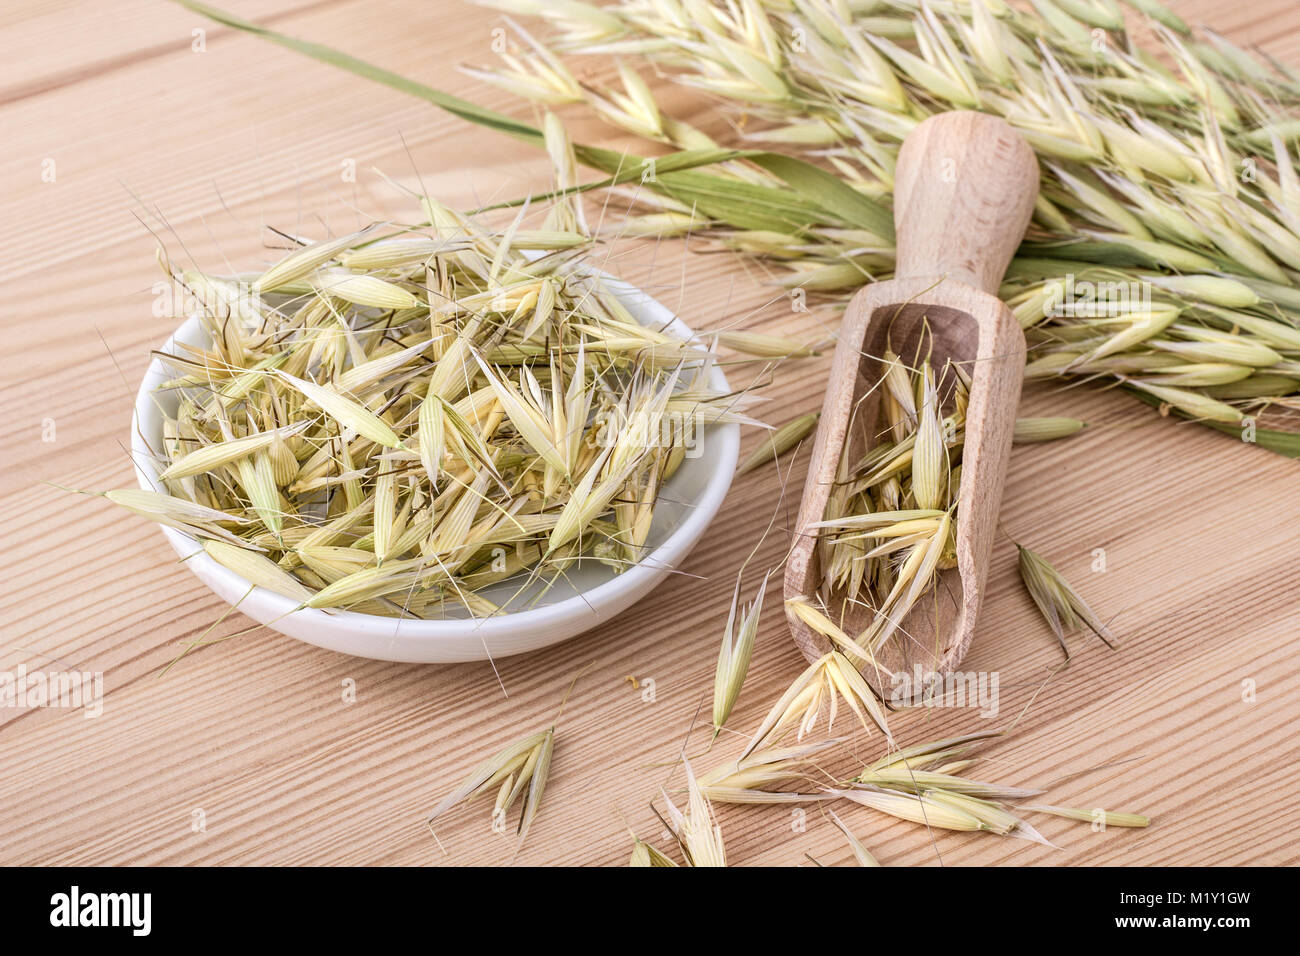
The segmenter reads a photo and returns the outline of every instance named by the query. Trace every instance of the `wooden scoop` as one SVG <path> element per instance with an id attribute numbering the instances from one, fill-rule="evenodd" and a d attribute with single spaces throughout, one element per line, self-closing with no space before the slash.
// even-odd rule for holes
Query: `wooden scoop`
<path id="1" fill-rule="evenodd" d="M 891 673 L 945 674 L 958 664 L 971 642 L 984 589 L 1025 363 L 1025 343 L 1018 322 L 996 295 L 1006 269 L 1027 228 L 1040 184 L 1036 157 L 1022 138 L 1005 121 L 987 114 L 962 111 L 937 115 L 920 124 L 907 138 L 898 157 L 895 182 L 896 278 L 861 289 L 846 307 L 784 580 L 785 599 L 803 599 L 816 606 L 825 601 L 833 620 L 841 621 L 840 597 L 823 593 L 815 523 L 822 521 L 844 446 L 855 463 L 877 440 L 881 357 L 889 346 L 909 364 L 919 348 L 928 349 L 937 375 L 950 360 L 971 376 L 959 489 L 955 568 L 941 572 L 932 591 L 919 599 L 875 657 L 880 671 L 863 675 L 887 691 Z M 795 640 L 810 661 L 831 649 L 828 641 L 786 610 Z M 851 637 L 863 631 L 874 616 L 870 608 L 846 605 L 842 625 Z M 951 394 L 951 382 L 939 382 L 940 395 Z"/>

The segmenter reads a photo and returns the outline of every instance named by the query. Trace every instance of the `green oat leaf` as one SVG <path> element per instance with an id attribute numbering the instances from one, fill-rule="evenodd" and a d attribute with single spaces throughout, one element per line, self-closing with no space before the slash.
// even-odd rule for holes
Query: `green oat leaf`
<path id="1" fill-rule="evenodd" d="M 868 231 L 889 241 L 894 239 L 893 214 L 883 206 L 849 186 L 838 177 L 814 165 L 783 154 L 768 152 L 751 157 L 750 161 L 778 177 L 808 201 L 830 211 L 849 224 Z"/>

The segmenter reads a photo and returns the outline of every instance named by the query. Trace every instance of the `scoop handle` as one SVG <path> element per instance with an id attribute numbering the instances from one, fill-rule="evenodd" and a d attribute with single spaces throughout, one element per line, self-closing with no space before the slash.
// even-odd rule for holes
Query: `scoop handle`
<path id="1" fill-rule="evenodd" d="M 895 218 L 897 242 L 896 278 L 945 277 L 959 280 L 995 296 L 1030 221 L 1039 188 L 1039 169 L 1035 155 L 1020 134 L 998 116 L 970 111 L 954 111 L 935 115 L 921 123 L 907 137 L 898 156 L 895 177 Z"/>

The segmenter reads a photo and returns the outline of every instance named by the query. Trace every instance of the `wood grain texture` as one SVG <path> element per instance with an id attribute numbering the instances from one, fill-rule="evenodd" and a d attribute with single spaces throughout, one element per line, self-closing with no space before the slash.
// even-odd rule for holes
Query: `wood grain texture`
<path id="1" fill-rule="evenodd" d="M 712 529 L 679 574 L 613 624 L 543 653 L 485 664 L 425 668 L 341 657 L 262 630 L 199 650 L 158 679 L 182 641 L 233 635 L 250 622 L 227 610 L 178 563 L 155 528 L 94 498 L 72 495 L 49 484 L 100 490 L 132 483 L 125 447 L 134 387 L 173 321 L 154 312 L 153 231 L 209 269 L 251 267 L 273 259 L 262 225 L 319 234 L 410 211 L 408 199 L 370 171 L 373 167 L 467 205 L 543 187 L 546 163 L 526 148 L 400 95 L 210 24 L 162 0 L 25 3 L 0 32 L 1 221 L 0 349 L 0 668 L 62 666 L 104 672 L 102 716 L 49 708 L 0 710 L 0 863 L 493 864 L 511 859 L 511 839 L 491 832 L 487 805 L 452 814 L 439 828 L 445 857 L 422 826 L 425 813 L 485 755 L 550 720 L 569 680 L 591 660 L 560 722 L 550 785 L 521 864 L 622 864 L 631 848 L 623 821 L 662 846 L 650 807 L 693 719 L 707 695 L 735 575 L 773 512 L 777 523 L 750 565 L 747 590 L 787 549 L 807 457 L 739 479 Z M 1047 818 L 1040 828 L 1060 851 L 1016 840 L 935 834 L 851 807 L 843 816 L 884 864 L 1295 864 L 1300 762 L 1293 729 L 1300 712 L 1300 575 L 1294 527 L 1300 465 L 1194 426 L 1179 424 L 1112 392 L 1026 388 L 1022 413 L 1076 415 L 1094 426 L 1070 442 L 1013 449 L 1002 523 L 1073 580 L 1125 641 L 1118 653 L 1078 637 L 1074 663 L 1043 686 L 1059 654 L 1017 581 L 1014 550 L 1003 538 L 994 549 L 979 633 L 963 668 L 1000 674 L 1000 723 L 1031 706 L 980 776 L 1026 786 L 1053 783 L 1052 803 L 1150 812 L 1150 830 L 1094 833 L 1086 826 Z M 459 2 L 227 2 L 237 11 L 521 116 L 519 104 L 456 73 L 457 62 L 488 63 L 494 14 Z M 704 329 L 753 328 L 812 340 L 834 331 L 836 315 L 790 312 L 757 264 L 693 254 L 682 244 L 615 243 L 609 265 Z M 813 809 L 803 825 L 785 808 L 721 808 L 730 860 L 740 864 L 850 863 L 838 830 Z M 1180 13 L 1300 66 L 1300 9 L 1290 0 L 1180 0 Z M 752 668 L 730 725 L 748 731 L 803 665 L 776 601 L 764 614 Z M 829 359 L 782 368 L 763 389 L 771 422 L 819 407 Z M 910 742 L 990 726 L 972 710 L 947 708 L 896 717 L 895 733 Z M 710 106 L 660 81 L 672 112 L 722 138 L 731 131 Z M 607 128 L 583 118 L 572 130 L 582 141 L 620 144 Z M 852 750 L 870 759 L 881 741 L 859 736 Z M 730 756 L 741 742 L 726 734 L 714 750 Z M 206 53 L 191 50 L 196 28 L 205 29 Z M 356 703 L 343 703 L 343 682 L 355 681 Z M 355 184 L 340 177 L 347 160 L 359 171 Z M 1106 572 L 1090 571 L 1103 548 Z"/>
<path id="2" fill-rule="evenodd" d="M 997 294 L 1009 264 L 1022 241 L 1037 199 L 1040 177 L 1037 159 L 1024 138 L 1002 118 L 971 111 L 953 111 L 930 117 L 911 132 L 900 149 L 895 172 L 894 211 L 897 249 L 895 278 L 943 278 L 963 283 L 992 296 Z"/>

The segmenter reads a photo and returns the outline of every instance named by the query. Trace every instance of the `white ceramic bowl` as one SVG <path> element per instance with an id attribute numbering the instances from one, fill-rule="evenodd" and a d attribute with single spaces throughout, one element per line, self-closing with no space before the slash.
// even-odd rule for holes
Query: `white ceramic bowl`
<path id="1" fill-rule="evenodd" d="M 703 428 L 697 442 L 701 454 L 687 458 L 662 489 L 647 543 L 653 549 L 640 562 L 618 574 L 593 561 L 583 562 L 539 600 L 522 610 L 482 619 L 405 620 L 345 611 L 295 610 L 296 601 L 276 593 L 251 584 L 209 557 L 192 537 L 174 529 L 159 526 L 186 566 L 217 595 L 253 619 L 292 637 L 328 649 L 367 658 L 422 663 L 482 660 L 531 651 L 571 638 L 610 619 L 648 594 L 670 571 L 680 565 L 718 511 L 736 468 L 740 430 L 735 424 Z M 137 396 L 131 442 L 139 485 L 146 490 L 161 490 L 150 449 L 162 448 L 163 409 L 174 413 L 176 397 L 154 390 L 172 376 L 156 358 L 150 365 Z M 607 276 L 601 277 L 639 322 L 687 339 L 693 333 L 667 309 L 641 290 Z M 160 351 L 172 354 L 175 342 L 206 346 L 209 338 L 194 317 L 179 327 Z M 725 392 L 730 386 L 716 365 L 711 371 L 711 385 Z"/>

